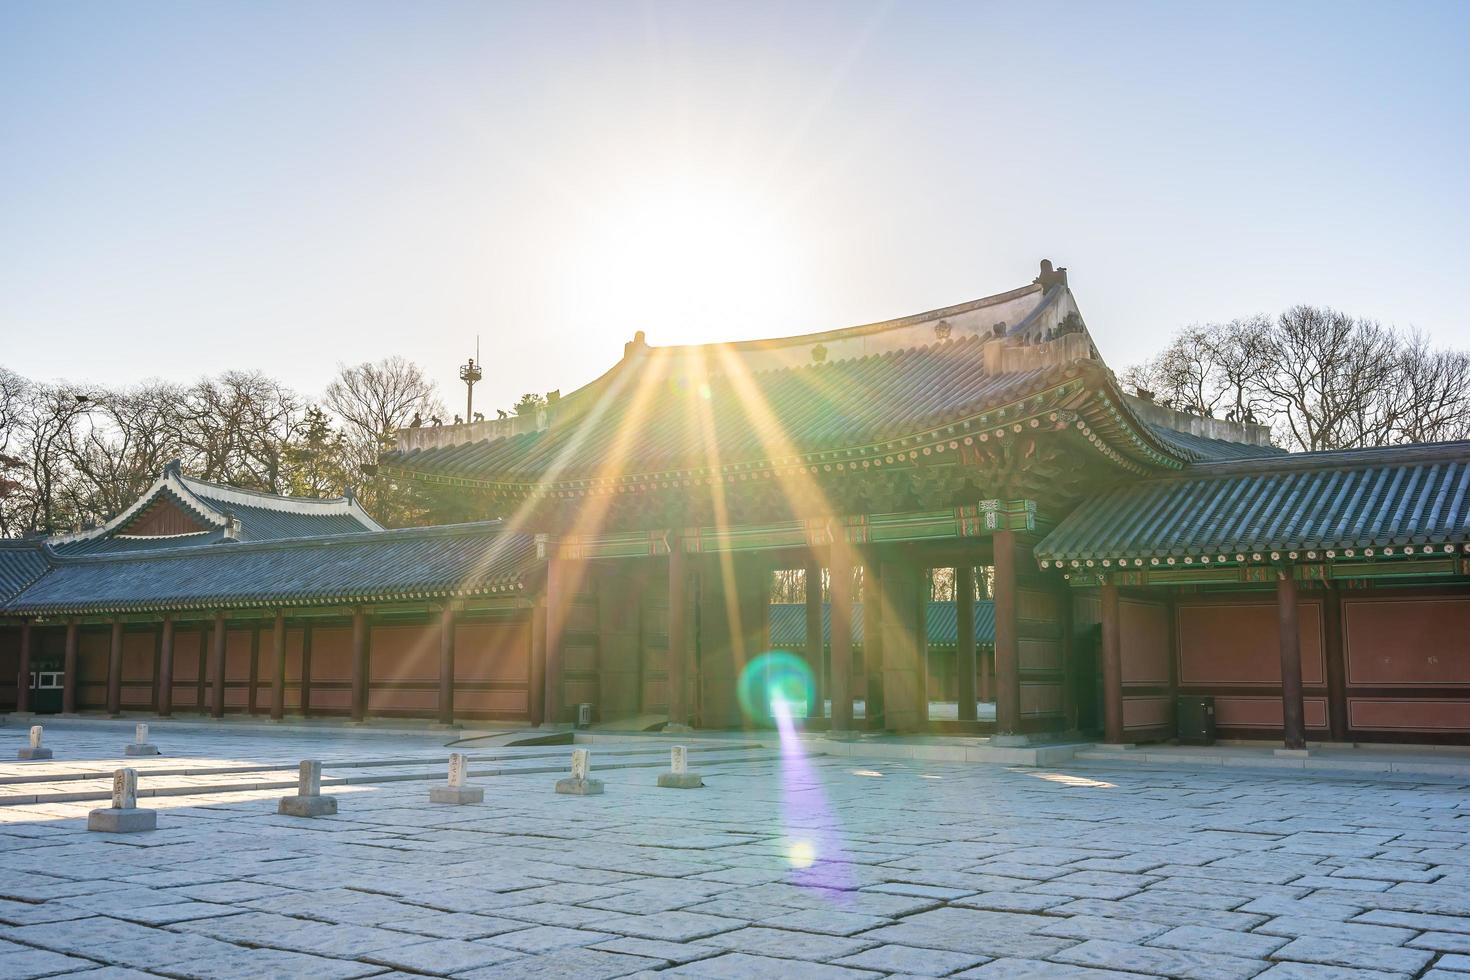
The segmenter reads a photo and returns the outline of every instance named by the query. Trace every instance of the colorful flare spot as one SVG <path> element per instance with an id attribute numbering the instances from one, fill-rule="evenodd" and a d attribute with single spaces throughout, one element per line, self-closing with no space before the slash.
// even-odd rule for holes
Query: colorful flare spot
<path id="1" fill-rule="evenodd" d="M 772 718 L 782 713 L 804 717 L 813 687 L 812 673 L 802 658 L 786 651 L 771 651 L 754 658 L 742 671 L 739 681 L 738 694 L 741 708 L 748 718 Z"/>

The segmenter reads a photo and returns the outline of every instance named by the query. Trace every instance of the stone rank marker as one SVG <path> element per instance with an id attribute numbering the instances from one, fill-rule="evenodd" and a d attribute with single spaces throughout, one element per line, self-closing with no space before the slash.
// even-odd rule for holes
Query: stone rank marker
<path id="1" fill-rule="evenodd" d="M 305 760 L 300 763 L 298 795 L 285 797 L 280 800 L 278 810 L 279 814 L 303 817 L 312 817 L 337 814 L 338 810 L 336 798 L 322 795 L 321 790 L 321 780 L 322 762 L 314 760 Z"/>
<path id="2" fill-rule="evenodd" d="M 555 793 L 569 795 L 599 795 L 605 791 L 602 781 L 589 778 L 590 764 L 590 752 L 586 749 L 574 749 L 572 756 L 572 773 L 570 777 L 558 780 L 555 786 Z"/>
<path id="3" fill-rule="evenodd" d="M 482 803 L 484 798 L 484 787 L 466 785 L 468 758 L 465 753 L 450 753 L 447 785 L 430 787 L 430 801 L 435 803 L 456 804 Z"/>
<path id="4" fill-rule="evenodd" d="M 686 789 L 699 788 L 704 785 L 700 774 L 688 772 L 687 746 L 673 746 L 671 752 L 671 770 L 658 776 L 657 785 L 664 788 L 673 788 Z"/>
<path id="5" fill-rule="evenodd" d="M 147 756 L 160 754 L 158 747 L 148 742 L 149 729 L 147 723 L 140 723 L 135 726 L 135 737 L 133 742 L 125 745 L 124 750 L 126 756 Z"/>
<path id="6" fill-rule="evenodd" d="M 38 760 L 51 759 L 53 755 L 52 749 L 42 747 L 43 726 L 37 725 L 31 727 L 29 731 L 30 745 L 18 750 L 17 757 L 21 760 Z"/>
<path id="7" fill-rule="evenodd" d="M 137 806 L 137 773 L 134 769 L 124 768 L 115 771 L 111 807 L 91 810 L 88 816 L 88 831 L 123 833 L 157 830 L 157 813 L 150 809 L 142 809 Z"/>

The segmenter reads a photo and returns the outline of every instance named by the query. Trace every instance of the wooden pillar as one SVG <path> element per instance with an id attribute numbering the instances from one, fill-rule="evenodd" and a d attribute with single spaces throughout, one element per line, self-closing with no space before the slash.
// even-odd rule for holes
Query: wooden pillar
<path id="1" fill-rule="evenodd" d="M 156 698 L 157 712 L 160 717 L 169 717 L 172 713 L 175 632 L 173 614 L 165 614 L 161 626 Z"/>
<path id="2" fill-rule="evenodd" d="M 438 700 L 438 723 L 444 725 L 452 725 L 454 717 L 455 643 L 456 616 L 452 603 L 446 603 L 441 610 L 440 617 L 439 695 Z"/>
<path id="3" fill-rule="evenodd" d="M 64 649 L 62 709 L 63 714 L 71 715 L 76 713 L 76 703 L 79 638 L 79 626 L 76 617 L 67 619 Z"/>
<path id="4" fill-rule="evenodd" d="M 984 649 L 979 650 L 977 656 L 980 671 L 978 685 L 978 699 L 983 702 L 993 701 L 993 648 L 987 644 Z"/>
<path id="5" fill-rule="evenodd" d="M 689 577 L 683 537 L 672 533 L 669 539 L 668 576 L 667 640 L 666 671 L 668 690 L 668 727 L 678 730 L 689 725 L 688 695 L 688 621 L 689 598 L 687 590 Z"/>
<path id="6" fill-rule="evenodd" d="M 865 729 L 876 730 L 882 729 L 884 712 L 882 677 L 883 661 L 882 627 L 883 609 L 883 597 L 880 561 L 871 552 L 864 564 L 863 606 L 865 693 Z"/>
<path id="7" fill-rule="evenodd" d="M 955 568 L 954 586 L 955 590 L 957 634 L 956 661 L 958 712 L 957 716 L 960 721 L 975 721 L 977 717 L 976 674 L 976 642 L 974 620 L 974 569 L 966 563 Z"/>
<path id="8" fill-rule="evenodd" d="M 1277 589 L 1284 737 L 1285 749 L 1302 751 L 1306 746 L 1301 667 L 1299 623 L 1296 582 L 1291 567 L 1277 572 Z"/>
<path id="9" fill-rule="evenodd" d="M 834 732 L 847 732 L 853 729 L 852 657 L 853 612 L 852 591 L 853 566 L 851 548 L 844 539 L 833 543 L 829 560 L 831 696 L 831 713 L 830 730 Z"/>
<path id="10" fill-rule="evenodd" d="M 1115 582 L 1105 581 L 1100 588 L 1104 742 L 1120 745 L 1124 740 L 1119 590 Z"/>
<path id="11" fill-rule="evenodd" d="M 216 612 L 212 629 L 211 671 L 213 683 L 211 693 L 211 715 L 216 718 L 223 718 L 225 703 L 225 677 L 227 634 L 226 622 L 223 612 Z"/>
<path id="12" fill-rule="evenodd" d="M 300 710 L 303 717 L 309 716 L 311 708 L 312 644 L 312 624 L 308 621 L 303 624 L 300 693 Z"/>
<path id="13" fill-rule="evenodd" d="M 1323 593 L 1325 628 L 1324 642 L 1328 691 L 1329 738 L 1333 741 L 1348 741 L 1347 705 L 1341 592 L 1330 585 Z"/>
<path id="14" fill-rule="evenodd" d="M 251 639 L 247 694 L 247 714 L 254 715 L 257 711 L 259 673 L 260 627 L 258 622 L 251 627 Z"/>
<path id="15" fill-rule="evenodd" d="M 883 609 L 882 620 L 882 679 L 885 729 L 897 732 L 918 732 L 925 729 L 927 720 L 927 673 L 925 669 L 925 577 L 919 567 L 909 560 L 884 561 L 882 572 Z"/>
<path id="16" fill-rule="evenodd" d="M 284 718 L 285 705 L 286 653 L 286 627 L 284 611 L 278 609 L 275 614 L 272 632 L 273 669 L 272 678 L 272 691 L 270 717 L 278 722 Z"/>
<path id="17" fill-rule="evenodd" d="M 822 575 L 822 565 L 816 559 L 808 559 L 804 571 L 805 593 L 805 657 L 811 676 L 811 682 L 808 692 L 807 717 L 808 721 L 825 718 L 824 677 L 824 658 L 825 638 L 821 581 Z"/>
<path id="18" fill-rule="evenodd" d="M 546 593 L 546 641 L 544 661 L 544 690 L 543 725 L 560 725 L 567 721 L 563 700 L 564 668 L 563 652 L 566 630 L 573 600 L 573 593 L 568 559 L 555 555 L 553 550 L 547 558 Z"/>
<path id="19" fill-rule="evenodd" d="M 351 687 L 351 717 L 354 722 L 362 722 L 366 720 L 368 704 L 369 666 L 370 649 L 369 644 L 369 630 L 365 610 L 360 606 L 354 608 L 352 618 L 352 664 Z"/>
<path id="20" fill-rule="evenodd" d="M 545 691 L 546 674 L 545 669 L 546 643 L 546 607 L 543 595 L 537 599 L 531 610 L 530 631 L 531 629 L 530 674 L 528 694 L 528 711 L 530 724 L 537 727 L 544 721 Z"/>
<path id="21" fill-rule="evenodd" d="M 30 709 L 31 664 L 32 648 L 32 621 L 26 617 L 20 623 L 20 643 L 17 682 L 16 707 L 17 713 L 27 713 Z"/>
<path id="22" fill-rule="evenodd" d="M 121 686 L 123 643 L 123 622 L 119 617 L 112 620 L 106 701 L 107 713 L 111 716 L 115 717 L 121 714 Z"/>
<path id="23" fill-rule="evenodd" d="M 993 534 L 994 562 L 994 586 L 996 735 L 1020 735 L 1020 682 L 1018 630 L 1016 548 L 1014 531 L 1002 529 Z"/>

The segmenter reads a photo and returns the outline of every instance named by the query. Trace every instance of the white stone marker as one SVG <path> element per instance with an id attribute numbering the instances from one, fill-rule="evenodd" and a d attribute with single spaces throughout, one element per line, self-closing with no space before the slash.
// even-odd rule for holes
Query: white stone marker
<path id="1" fill-rule="evenodd" d="M 557 781 L 555 788 L 556 793 L 570 795 L 596 795 L 604 793 L 603 781 L 589 778 L 590 766 L 590 752 L 586 749 L 574 749 L 572 757 L 572 776 Z"/>
<path id="2" fill-rule="evenodd" d="M 664 788 L 677 788 L 684 789 L 699 788 L 704 785 L 700 774 L 688 772 L 687 747 L 681 745 L 672 747 L 671 754 L 671 770 L 659 775 L 657 785 Z"/>
<path id="3" fill-rule="evenodd" d="M 115 771 L 111 807 L 91 810 L 88 817 L 88 831 L 123 833 L 155 830 L 157 826 L 156 812 L 149 809 L 140 809 L 137 805 L 137 773 L 134 769 L 124 768 Z"/>
<path id="4" fill-rule="evenodd" d="M 306 817 L 313 817 L 338 813 L 337 799 L 321 794 L 321 777 L 322 765 L 320 761 L 312 760 L 305 760 L 300 763 L 299 776 L 298 795 L 285 797 L 280 800 L 278 810 L 279 814 Z"/>
<path id="5" fill-rule="evenodd" d="M 36 725 L 30 727 L 29 738 L 29 746 L 19 749 L 17 756 L 19 760 L 38 760 L 49 759 L 53 757 L 52 749 L 42 747 L 43 726 Z"/>
<path id="6" fill-rule="evenodd" d="M 149 732 L 147 723 L 138 723 L 135 727 L 135 737 L 133 742 L 124 746 L 125 756 L 140 756 L 159 755 L 159 749 L 148 741 Z"/>
<path id="7" fill-rule="evenodd" d="M 484 798 L 483 787 L 467 785 L 466 780 L 468 769 L 468 758 L 465 753 L 450 753 L 447 785 L 430 787 L 430 801 L 436 803 L 461 804 L 482 803 Z"/>

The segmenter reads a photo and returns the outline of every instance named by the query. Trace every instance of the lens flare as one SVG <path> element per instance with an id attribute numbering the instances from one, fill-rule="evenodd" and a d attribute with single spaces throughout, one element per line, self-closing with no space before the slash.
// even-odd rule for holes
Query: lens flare
<path id="1" fill-rule="evenodd" d="M 787 848 L 787 859 L 793 868 L 801 870 L 809 868 L 816 862 L 816 852 L 814 846 L 809 841 L 795 841 Z"/>
<path id="2" fill-rule="evenodd" d="M 786 651 L 770 651 L 751 660 L 740 674 L 738 696 L 742 710 L 748 718 L 773 719 L 785 714 L 795 717 L 805 717 L 810 694 L 813 689 L 813 676 L 804 659 Z"/>

